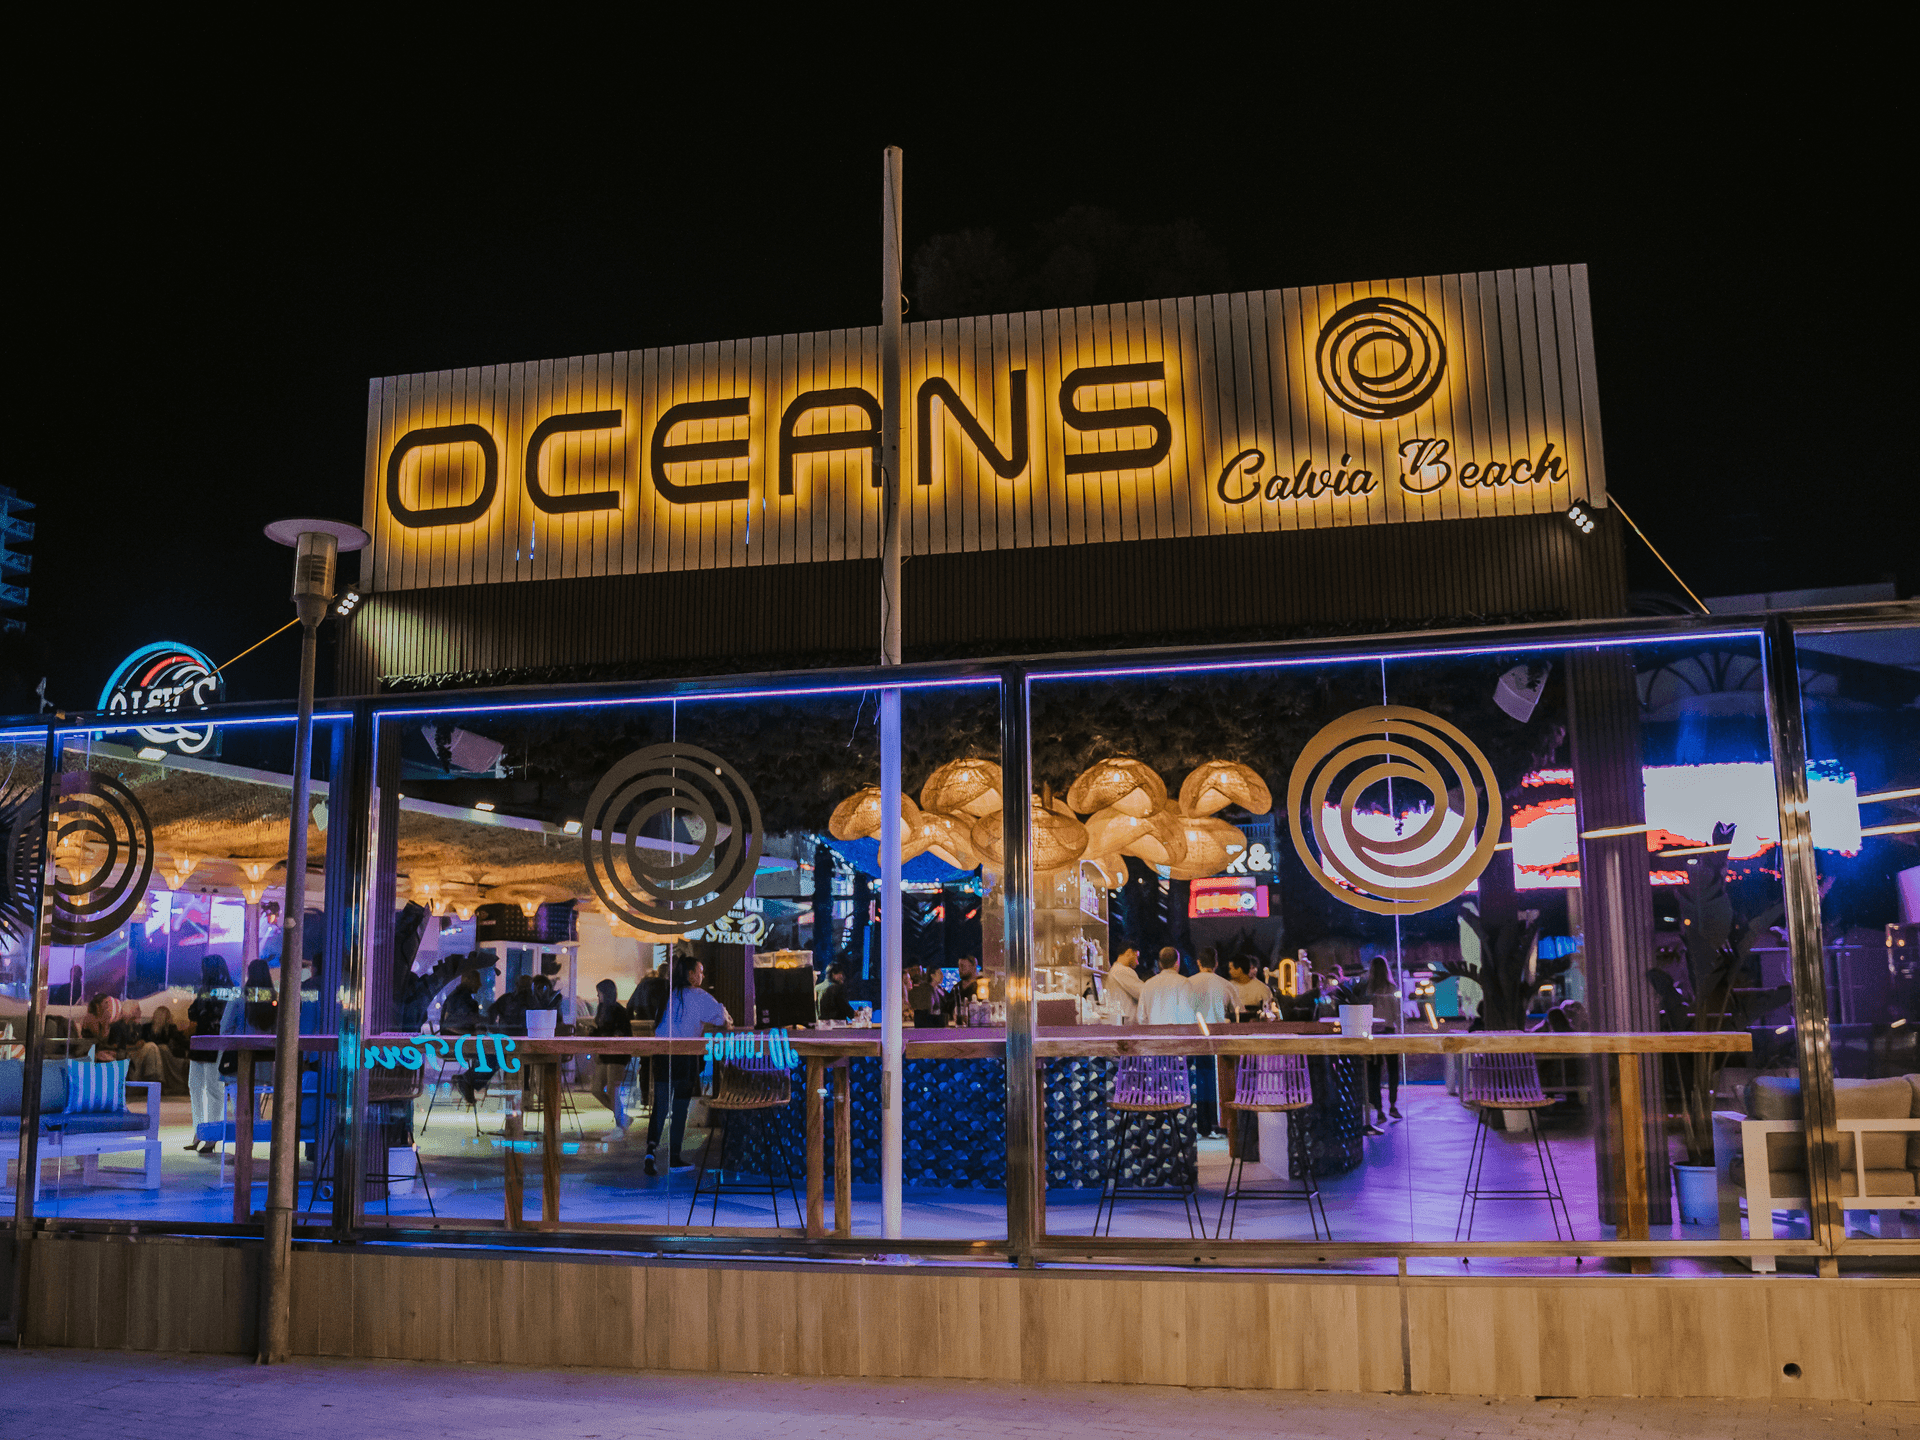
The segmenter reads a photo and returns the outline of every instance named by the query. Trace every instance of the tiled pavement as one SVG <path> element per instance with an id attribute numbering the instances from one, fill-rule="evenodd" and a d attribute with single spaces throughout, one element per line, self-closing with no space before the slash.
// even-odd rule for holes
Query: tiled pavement
<path id="1" fill-rule="evenodd" d="M 1304 1394 L 1083 1385 L 1011 1385 L 966 1381 L 827 1380 L 574 1370 L 557 1372 L 386 1362 L 310 1361 L 266 1369 L 235 1358 L 54 1350 L 0 1351 L 0 1440 L 67 1440 L 76 1435 L 190 1435 L 200 1439 L 310 1437 L 314 1440 L 521 1440 L 623 1440 L 627 1437 L 982 1437 L 1261 1437 L 1265 1440 L 1336 1436 L 1349 1440 L 1446 1440 L 1450 1437 L 1577 1437 L 1581 1440 L 1804 1440 L 1811 1436 L 1920 1437 L 1920 1406 L 1713 1401 L 1472 1399 Z"/>

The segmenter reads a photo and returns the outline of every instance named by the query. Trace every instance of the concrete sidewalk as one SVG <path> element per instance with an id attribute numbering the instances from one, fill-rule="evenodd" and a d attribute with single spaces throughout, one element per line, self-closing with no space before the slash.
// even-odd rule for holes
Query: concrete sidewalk
<path id="1" fill-rule="evenodd" d="M 75 1434 L 184 1434 L 204 1440 L 310 1437 L 314 1440 L 624 1440 L 628 1437 L 958 1437 L 1204 1437 L 1209 1440 L 1338 1436 L 1348 1440 L 1446 1440 L 1450 1437 L 1578 1437 L 1582 1440 L 1804 1440 L 1811 1436 L 1920 1437 L 1920 1406 L 1741 1401 L 1554 1400 L 1330 1395 L 1081 1385 L 1018 1386 L 966 1381 L 830 1380 L 574 1370 L 556 1372 L 373 1361 L 308 1361 L 268 1369 L 235 1358 L 62 1350 L 0 1350 L 0 1440 L 70 1440 Z"/>

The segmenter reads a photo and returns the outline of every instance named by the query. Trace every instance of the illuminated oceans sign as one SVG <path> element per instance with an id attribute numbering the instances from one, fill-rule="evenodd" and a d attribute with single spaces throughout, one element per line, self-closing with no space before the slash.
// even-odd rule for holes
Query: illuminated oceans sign
<path id="1" fill-rule="evenodd" d="M 1167 300 L 909 324 L 904 338 L 901 492 L 905 549 L 913 555 L 1537 513 L 1606 503 L 1584 266 L 1563 266 Z M 371 384 L 365 498 L 370 584 L 378 590 L 875 557 L 880 553 L 880 356 L 878 328 L 729 341 L 382 379 Z"/>
<path id="2" fill-rule="evenodd" d="M 104 687 L 97 707 L 101 712 L 140 718 L 136 733 L 151 746 L 190 755 L 205 753 L 215 739 L 215 726 L 192 724 L 185 718 L 225 700 L 224 682 L 212 660 L 192 646 L 165 640 L 139 648 L 119 663 Z"/>

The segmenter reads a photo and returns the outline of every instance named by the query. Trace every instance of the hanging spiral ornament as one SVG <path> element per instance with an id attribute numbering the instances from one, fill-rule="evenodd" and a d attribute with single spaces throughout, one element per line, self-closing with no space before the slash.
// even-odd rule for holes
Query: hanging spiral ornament
<path id="1" fill-rule="evenodd" d="M 1291 772 L 1287 816 L 1296 848 L 1312 878 L 1343 903 L 1378 914 L 1409 914 L 1432 909 L 1460 895 L 1485 870 L 1499 841 L 1502 800 L 1497 779 L 1488 760 L 1457 727 L 1434 714 L 1410 707 L 1380 706 L 1355 711 L 1325 726 L 1305 747 Z M 1408 833 L 1386 838 L 1364 834 L 1355 821 L 1356 806 L 1368 790 L 1384 782 L 1394 784 L 1394 809 L 1401 814 L 1420 810 L 1415 796 L 1423 790 L 1430 807 Z"/>
<path id="2" fill-rule="evenodd" d="M 72 772 L 61 775 L 53 825 L 54 858 L 52 944 L 64 946 L 85 945 L 107 937 L 130 918 L 143 899 L 153 871 L 153 836 L 150 820 L 130 789 L 113 776 L 95 772 Z"/>
<path id="3" fill-rule="evenodd" d="M 607 771 L 591 795 L 582 827 L 585 863 L 590 885 L 612 914 L 648 934 L 675 935 L 704 926 L 728 912 L 747 890 L 757 870 L 763 842 L 761 813 L 753 793 L 739 773 L 711 751 L 690 745 L 671 743 L 652 746 L 631 754 Z M 678 817 L 695 839 L 685 854 L 659 840 L 645 843 L 646 828 L 662 816 Z"/>

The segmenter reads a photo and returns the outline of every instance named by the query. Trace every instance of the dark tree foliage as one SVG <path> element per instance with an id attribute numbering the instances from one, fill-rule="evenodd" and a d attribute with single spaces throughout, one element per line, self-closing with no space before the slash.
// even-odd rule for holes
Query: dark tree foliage
<path id="1" fill-rule="evenodd" d="M 1025 234 L 1007 237 L 991 229 L 972 229 L 930 237 L 916 250 L 910 268 L 910 319 L 928 319 L 1125 302 L 1213 293 L 1227 289 L 1229 268 L 1225 257 L 1194 221 L 1137 223 L 1096 207 L 1076 206 Z"/>

